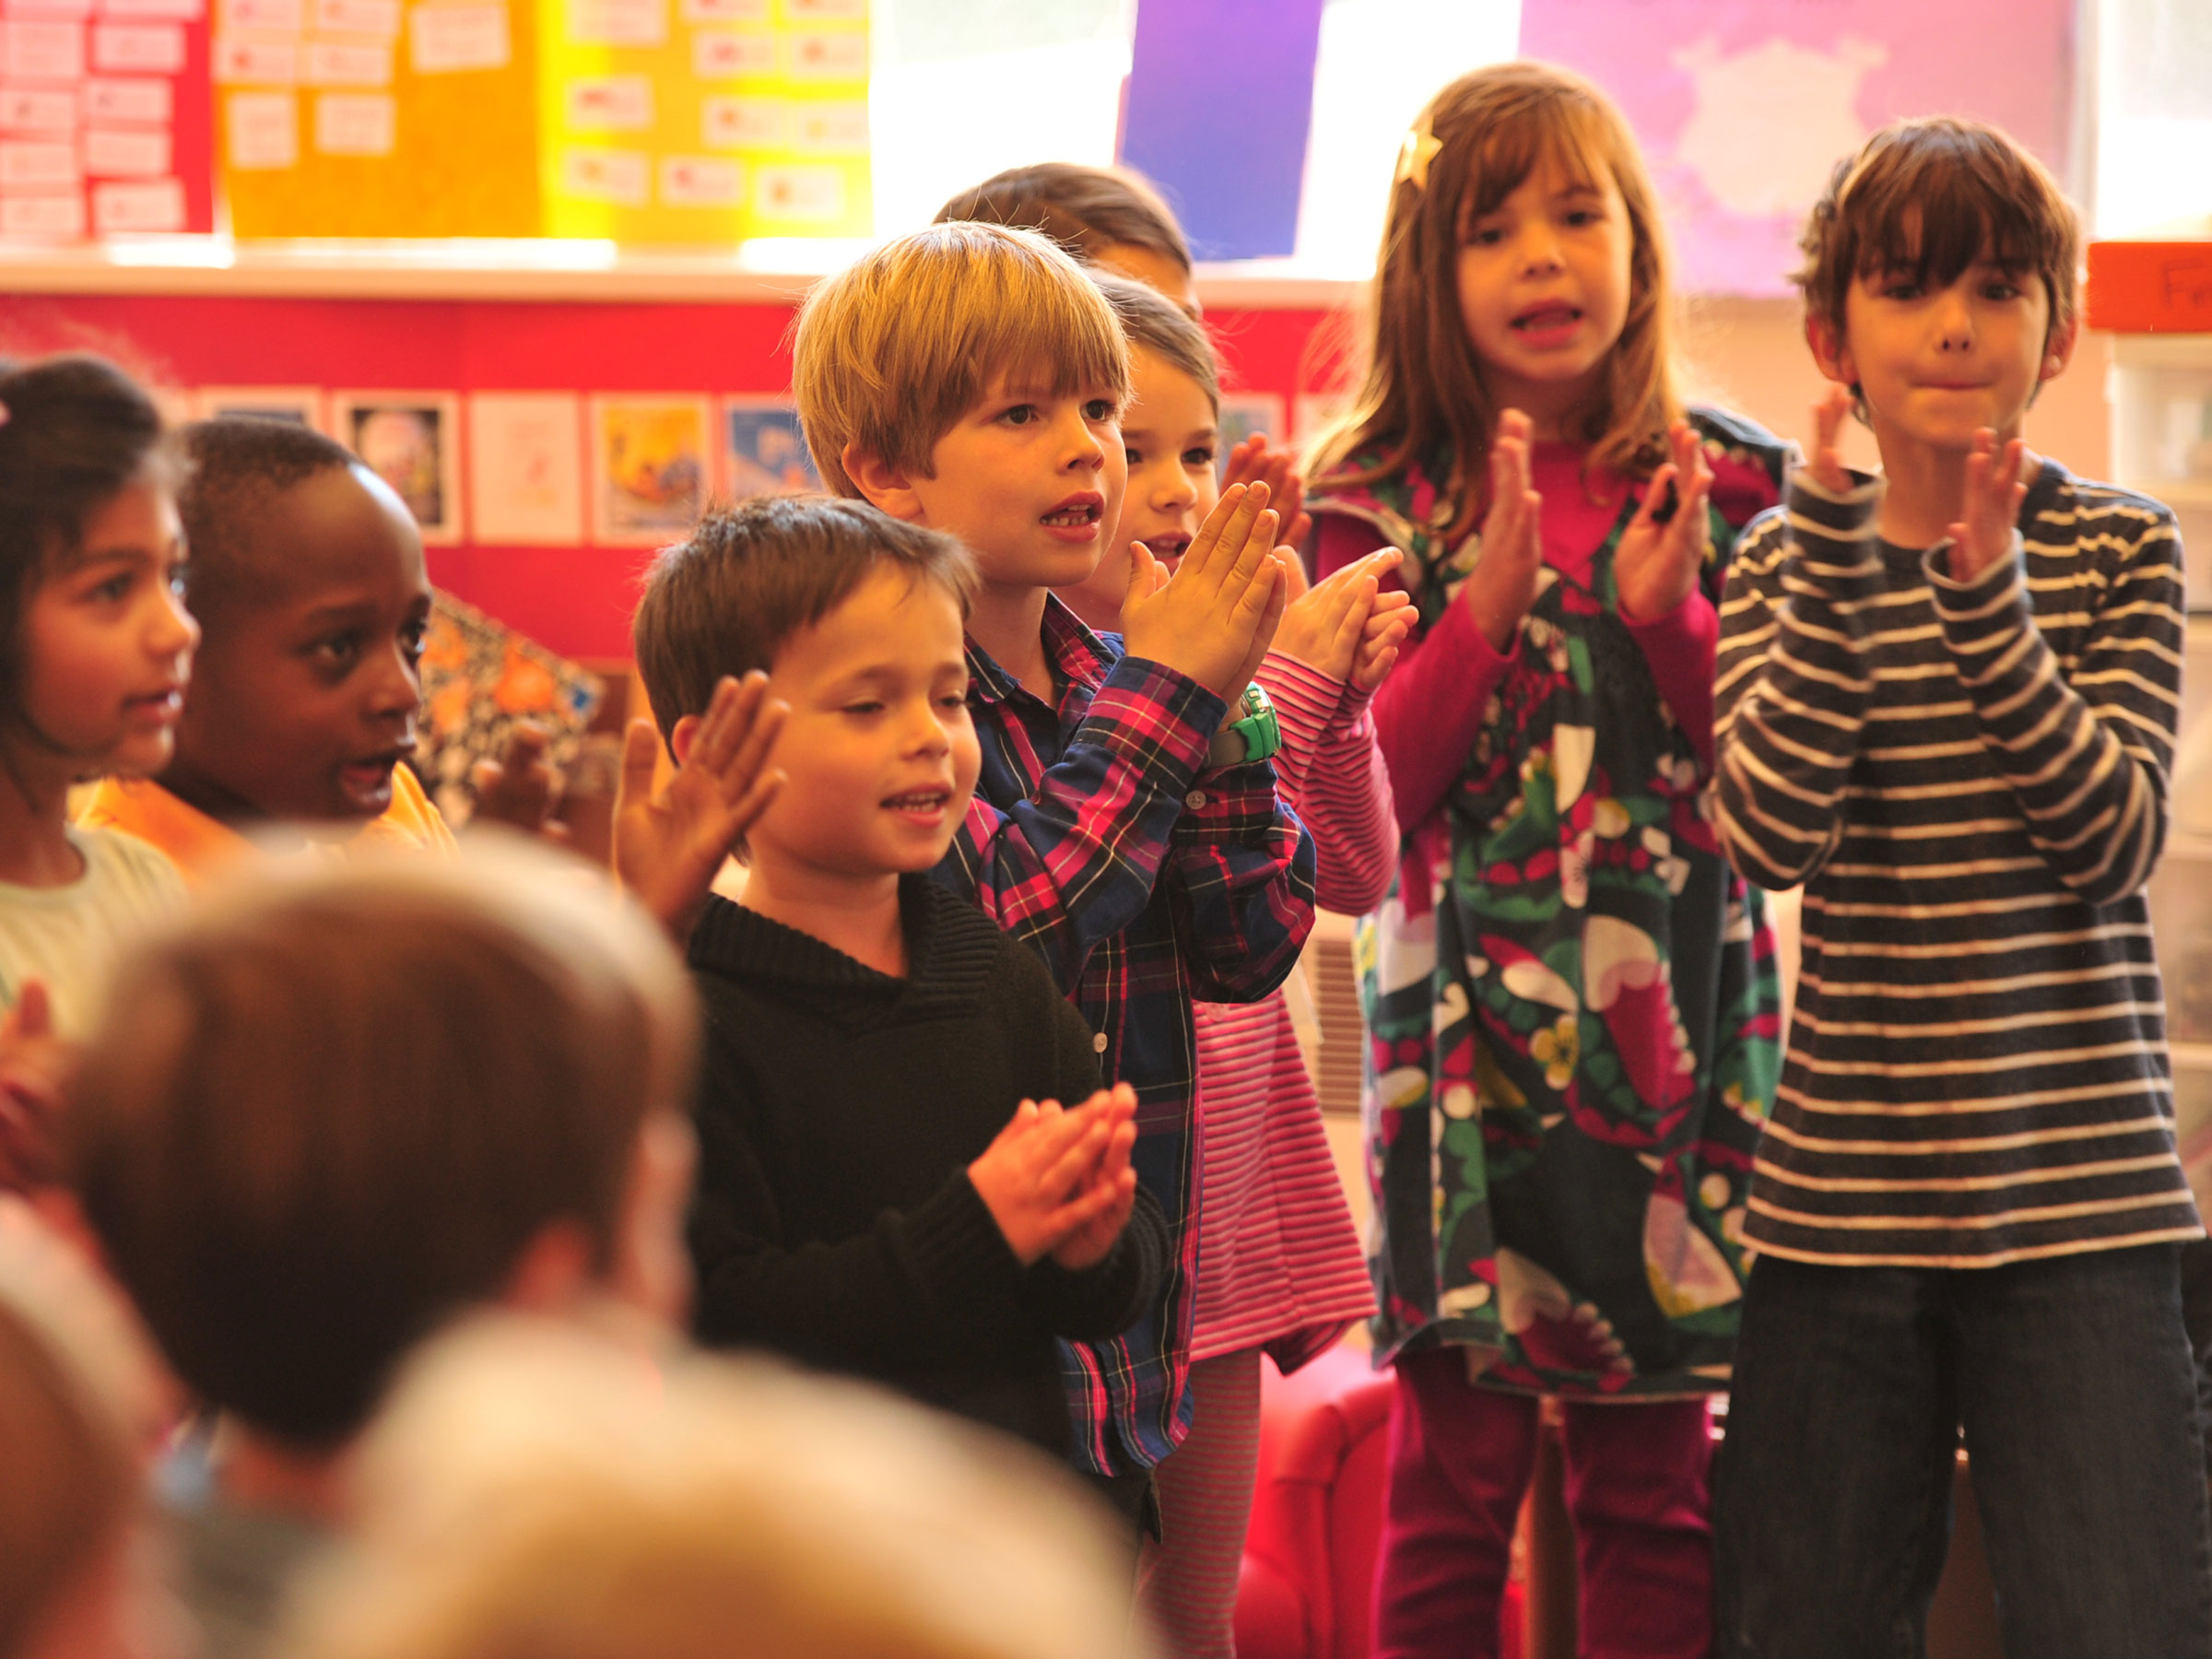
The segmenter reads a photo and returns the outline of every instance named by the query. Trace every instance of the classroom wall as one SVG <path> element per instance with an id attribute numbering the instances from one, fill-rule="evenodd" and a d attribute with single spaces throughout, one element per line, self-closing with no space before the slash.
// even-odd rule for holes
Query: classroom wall
<path id="1" fill-rule="evenodd" d="M 317 385 L 332 390 L 783 393 L 789 383 L 788 305 L 292 299 L 146 295 L 0 297 L 0 347 L 13 355 L 75 347 L 106 351 L 151 381 L 170 385 Z M 563 654 L 594 661 L 628 657 L 629 611 L 648 550 L 614 547 L 494 547 L 462 546 L 429 549 L 431 578 L 443 587 Z M 1696 371 L 1694 389 L 1793 437 L 1803 435 L 1822 385 L 1802 342 L 1794 301 L 1697 300 L 1684 335 Z M 1208 314 L 1234 388 L 1294 397 L 1327 388 L 1342 359 L 1343 328 L 1324 310 L 1216 307 Z M 2088 335 L 2070 372 L 2047 389 L 2030 422 L 2030 441 L 2092 477 L 2108 471 L 2110 336 Z M 1874 459 L 1868 435 L 1853 428 L 1851 456 L 1863 465 Z"/>

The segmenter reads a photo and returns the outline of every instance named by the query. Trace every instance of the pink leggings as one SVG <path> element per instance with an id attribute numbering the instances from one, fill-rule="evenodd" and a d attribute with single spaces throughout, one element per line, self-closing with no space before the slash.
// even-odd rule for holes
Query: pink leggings
<path id="1" fill-rule="evenodd" d="M 1144 1570 L 1143 1599 L 1157 1619 L 1173 1659 L 1230 1659 L 1234 1653 L 1233 1612 L 1256 1478 L 1262 1351 L 1255 1347 L 1194 1362 L 1191 1369 L 1194 1420 L 1185 1441 L 1154 1471 L 1164 1535 Z"/>
<path id="2" fill-rule="evenodd" d="M 1500 1613 L 1513 1535 L 1537 1444 L 1539 1401 L 1468 1383 L 1464 1349 L 1447 1348 L 1399 1358 L 1390 1431 L 1385 1528 L 1377 1571 L 1374 1659 L 1460 1659 L 1498 1654 Z M 1698 1400 L 1631 1404 L 1566 1403 L 1562 1441 L 1565 1500 L 1576 1538 L 1581 1659 L 1702 1659 L 1712 1644 L 1712 1557 L 1707 1477 L 1711 1453 L 1707 1404 Z"/>

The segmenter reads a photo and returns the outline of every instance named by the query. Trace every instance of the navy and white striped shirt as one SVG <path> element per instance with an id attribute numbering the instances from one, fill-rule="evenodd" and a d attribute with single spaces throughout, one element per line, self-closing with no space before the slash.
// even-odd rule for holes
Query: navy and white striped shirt
<path id="1" fill-rule="evenodd" d="M 1947 546 L 1903 550 L 1877 539 L 1878 478 L 1835 497 L 1798 472 L 1786 506 L 1756 522 L 1738 547 L 1724 597 L 1718 659 L 1716 810 L 1727 853 L 1748 879 L 1771 888 L 1805 885 L 1802 966 L 1783 1080 L 1758 1160 L 1745 1233 L 1759 1251 L 1829 1264 L 1967 1267 L 2199 1236 L 2203 1230 L 2176 1156 L 2161 992 L 2143 892 L 2164 835 L 2183 646 L 2181 541 L 2167 508 L 2045 462 L 2023 502 L 2015 553 L 1965 584 L 1947 576 Z"/>

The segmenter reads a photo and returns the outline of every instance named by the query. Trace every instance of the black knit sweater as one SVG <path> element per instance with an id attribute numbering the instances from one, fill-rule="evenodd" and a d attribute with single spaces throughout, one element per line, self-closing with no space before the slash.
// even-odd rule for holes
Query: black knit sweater
<path id="1" fill-rule="evenodd" d="M 698 1277 L 695 1329 L 704 1343 L 771 1347 L 811 1365 L 864 1375 L 1065 1455 L 1070 1432 L 1053 1337 L 1104 1338 L 1134 1324 L 1156 1290 L 1169 1242 L 1159 1206 L 1144 1193 L 1119 1243 L 1098 1267 L 1068 1273 L 1047 1259 L 1023 1270 L 965 1172 L 1027 1098 L 1079 1103 L 1099 1086 L 1091 1034 L 1040 964 L 979 911 L 919 876 L 900 886 L 910 974 L 888 977 L 815 938 L 713 898 L 692 935 L 688 957 L 707 1013 L 706 1050 L 696 1112 L 701 1162 L 688 1233 Z"/>

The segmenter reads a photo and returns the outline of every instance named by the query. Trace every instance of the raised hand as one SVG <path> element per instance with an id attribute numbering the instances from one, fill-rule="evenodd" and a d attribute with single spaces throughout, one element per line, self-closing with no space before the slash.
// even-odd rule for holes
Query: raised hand
<path id="1" fill-rule="evenodd" d="M 1163 582 L 1157 579 L 1157 562 L 1140 542 L 1132 545 L 1132 575 L 1122 615 L 1124 647 L 1129 655 L 1158 662 L 1194 679 L 1233 706 L 1273 639 L 1287 600 L 1286 571 L 1276 547 L 1277 515 L 1266 508 L 1270 493 L 1265 485 L 1231 487 L 1207 516 L 1172 575 Z"/>
<path id="2" fill-rule="evenodd" d="M 1852 479 L 1841 456 L 1841 433 L 1853 407 L 1852 394 L 1844 385 L 1831 383 L 1823 400 L 1814 406 L 1815 441 L 1806 467 L 1814 481 L 1830 493 L 1841 495 L 1852 489 Z"/>
<path id="3" fill-rule="evenodd" d="M 1653 621 L 1670 612 L 1688 595 L 1712 546 L 1707 504 L 1712 479 L 1700 440 L 1686 420 L 1677 419 L 1667 434 L 1672 460 L 1657 468 L 1646 486 L 1641 509 L 1623 532 L 1616 551 L 1615 565 L 1619 611 L 1630 621 Z"/>
<path id="4" fill-rule="evenodd" d="M 1312 517 L 1302 511 L 1303 478 L 1290 452 L 1269 449 L 1265 433 L 1253 433 L 1231 447 L 1224 470 L 1223 485 L 1265 483 L 1282 524 L 1288 527 L 1284 541 L 1293 547 L 1302 547 L 1312 526 Z"/>
<path id="5" fill-rule="evenodd" d="M 1371 693 L 1380 686 L 1398 659 L 1404 640 L 1410 632 L 1418 617 L 1410 596 L 1394 590 L 1380 593 L 1365 624 L 1351 670 L 1350 682 L 1359 691 Z"/>
<path id="6" fill-rule="evenodd" d="M 1947 557 L 1948 573 L 1955 582 L 1971 582 L 2009 554 L 2020 508 L 2028 489 L 2022 477 L 2027 446 L 2017 437 L 1999 449 L 1993 429 L 1979 429 L 1967 461 L 1962 519 L 1947 527 L 1951 545 Z"/>
<path id="7" fill-rule="evenodd" d="M 1389 614 L 1410 603 L 1402 593 L 1382 594 L 1379 582 L 1403 561 L 1403 554 L 1397 548 L 1384 548 L 1348 564 L 1289 600 L 1272 648 L 1340 682 L 1351 677 L 1371 620 L 1379 606 Z M 1293 580 L 1294 588 L 1302 585 L 1302 569 Z"/>
<path id="8" fill-rule="evenodd" d="M 990 1146 L 968 1167 L 969 1179 L 1018 1260 L 1026 1267 L 1061 1247 L 1071 1236 L 1109 1212 L 1117 1199 L 1112 1186 L 1103 1191 L 1094 1175 L 1124 1129 L 1133 1145 L 1135 1100 L 1125 1087 L 1111 1095 L 1102 1091 L 1074 1111 L 1063 1111 L 1056 1102 L 1023 1100 Z"/>
<path id="9" fill-rule="evenodd" d="M 56 1176 L 53 1135 L 65 1081 L 75 1060 L 76 1049 L 53 1032 L 50 995 L 41 981 L 26 980 L 14 1006 L 0 1023 L 0 1190 L 28 1191 L 51 1183 Z"/>
<path id="10" fill-rule="evenodd" d="M 558 779 L 545 757 L 551 735 L 536 722 L 522 721 L 513 727 L 499 761 L 480 761 L 470 773 L 476 805 L 471 822 L 498 823 L 533 834 L 547 834 L 560 840 L 562 827 L 550 822 L 549 816 L 559 793 Z"/>
<path id="11" fill-rule="evenodd" d="M 1541 567 L 1541 497 L 1530 484 L 1531 422 L 1523 411 L 1503 410 L 1490 457 L 1490 506 L 1485 520 L 1477 565 L 1461 584 L 1458 596 L 1494 651 L 1507 652 L 1536 595 Z"/>
<path id="12" fill-rule="evenodd" d="M 634 720 L 627 730 L 614 818 L 614 863 L 621 884 L 680 941 L 685 938 L 726 856 L 768 806 L 785 779 L 782 771 L 766 769 L 768 757 L 789 710 L 787 704 L 769 699 L 767 677 L 756 669 L 740 681 L 725 677 L 719 682 L 680 766 L 657 795 L 653 789 L 660 740 L 651 721 Z"/>

